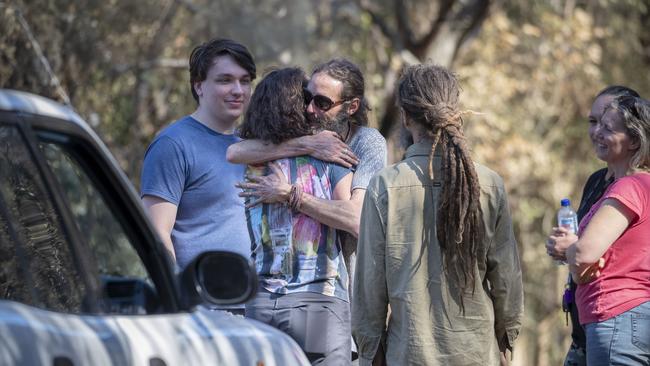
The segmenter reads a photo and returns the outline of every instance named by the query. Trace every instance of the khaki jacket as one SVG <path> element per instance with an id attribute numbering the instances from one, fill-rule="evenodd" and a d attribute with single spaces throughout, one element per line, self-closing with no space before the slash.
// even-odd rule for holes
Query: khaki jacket
<path id="1" fill-rule="evenodd" d="M 499 365 L 498 339 L 507 340 L 511 346 L 518 335 L 523 315 L 523 292 L 522 277 L 517 247 L 513 232 L 506 194 L 502 180 L 496 173 L 476 163 L 481 189 L 480 198 L 486 235 L 481 247 L 475 271 L 476 283 L 473 296 L 470 289 L 464 296 L 465 314 L 461 316 L 457 293 L 447 285 L 447 279 L 441 268 L 441 253 L 436 234 L 436 213 L 441 186 L 439 178 L 431 181 L 428 174 L 430 142 L 411 145 L 404 160 L 383 170 L 369 183 L 362 211 L 352 312 L 352 330 L 358 345 L 361 365 L 370 365 L 385 329 L 388 304 L 391 309 L 387 332 L 386 359 L 388 365 Z M 434 176 L 440 176 L 440 157 L 434 157 Z"/>

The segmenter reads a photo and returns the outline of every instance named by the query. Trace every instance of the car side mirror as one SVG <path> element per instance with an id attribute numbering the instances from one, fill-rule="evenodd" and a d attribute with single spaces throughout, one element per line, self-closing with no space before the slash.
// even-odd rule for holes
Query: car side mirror
<path id="1" fill-rule="evenodd" d="M 256 293 L 258 285 L 257 275 L 251 262 L 243 256 L 236 253 L 221 251 L 211 251 L 200 254 L 180 273 L 181 291 L 188 302 L 189 307 L 204 303 L 216 305 L 231 305 L 244 303 L 253 297 Z"/>

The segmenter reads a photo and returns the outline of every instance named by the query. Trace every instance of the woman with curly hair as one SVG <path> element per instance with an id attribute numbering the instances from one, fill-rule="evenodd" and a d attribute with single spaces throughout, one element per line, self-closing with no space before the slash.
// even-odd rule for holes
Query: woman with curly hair
<path id="1" fill-rule="evenodd" d="M 523 312 L 523 289 L 520 265 L 503 182 L 496 173 L 472 161 L 462 127 L 462 120 L 459 108 L 459 86 L 455 75 L 445 68 L 432 65 L 414 65 L 405 69 L 397 87 L 397 102 L 401 112 L 403 125 L 412 135 L 414 143 L 407 149 L 404 160 L 383 170 L 370 181 L 363 205 L 354 289 L 352 330 L 359 347 L 360 364 L 369 364 L 377 352 L 383 333 L 387 333 L 385 357 L 388 365 L 498 365 L 507 348 L 511 349 L 520 329 Z M 388 304 L 391 310 L 388 329 L 384 330 Z"/>
<path id="2" fill-rule="evenodd" d="M 300 212 L 303 191 L 320 199 L 348 200 L 350 196 L 352 175 L 349 169 L 308 156 L 279 159 L 266 166 L 248 166 L 247 171 L 248 182 L 239 184 L 242 189 L 261 189 L 260 181 L 266 179 L 281 179 L 272 196 L 265 195 L 264 201 L 245 191 L 240 194 L 246 198 L 246 213 L 252 245 L 252 255 L 260 281 L 260 289 L 257 297 L 246 305 L 246 316 L 269 324 L 291 335 L 302 348 L 311 362 L 323 365 L 345 365 L 350 363 L 350 314 L 347 284 L 348 276 L 336 230 Z M 240 130 L 240 137 L 247 139 L 259 139 L 273 143 L 280 143 L 289 139 L 311 134 L 313 130 L 305 115 L 305 107 L 311 101 L 306 99 L 303 90 L 306 80 L 304 72 L 296 67 L 271 71 L 259 84 L 251 98 L 251 102 Z M 268 169 L 275 173 L 266 176 Z"/>

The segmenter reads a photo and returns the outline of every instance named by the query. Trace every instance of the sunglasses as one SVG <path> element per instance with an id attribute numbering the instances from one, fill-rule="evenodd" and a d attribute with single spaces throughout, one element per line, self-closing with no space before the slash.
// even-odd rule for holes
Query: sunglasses
<path id="1" fill-rule="evenodd" d="M 314 95 L 307 89 L 303 89 L 304 98 L 305 106 L 307 106 L 313 101 L 314 105 L 319 109 L 324 112 L 325 112 L 333 108 L 346 102 L 348 100 L 342 100 L 335 102 L 328 98 L 322 95 L 316 94 L 318 95 Z"/>

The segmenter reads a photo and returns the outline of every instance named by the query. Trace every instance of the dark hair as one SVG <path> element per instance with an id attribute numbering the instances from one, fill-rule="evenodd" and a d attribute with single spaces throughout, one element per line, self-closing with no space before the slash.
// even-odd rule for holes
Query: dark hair
<path id="1" fill-rule="evenodd" d="M 634 90 L 630 88 L 624 86 L 618 85 L 611 85 L 606 87 L 599 92 L 594 99 L 596 99 L 601 96 L 606 95 L 610 95 L 615 97 L 622 96 L 640 97 L 640 95 Z"/>
<path id="2" fill-rule="evenodd" d="M 477 261 L 479 245 L 484 236 L 482 214 L 479 198 L 480 188 L 477 174 L 463 133 L 461 115 L 458 109 L 459 89 L 458 81 L 453 73 L 442 67 L 434 65 L 416 65 L 405 68 L 398 84 L 397 102 L 410 122 L 417 123 L 433 142 L 429 159 L 429 175 L 432 180 L 434 175 L 432 162 L 436 148 L 441 153 L 443 182 L 437 214 L 437 236 L 442 253 L 443 269 L 451 283 L 455 283 L 459 289 L 460 309 L 464 313 L 463 295 L 468 288 L 475 288 L 475 268 Z"/>
<path id="3" fill-rule="evenodd" d="M 194 83 L 205 80 L 215 58 L 226 55 L 232 56 L 236 63 L 248 72 L 253 81 L 256 77 L 256 67 L 252 56 L 248 49 L 242 44 L 232 40 L 226 39 L 213 39 L 208 42 L 202 44 L 194 48 L 190 55 L 189 61 L 190 81 L 191 92 L 198 104 L 199 99 L 194 87 Z"/>
<path id="4" fill-rule="evenodd" d="M 238 131 L 241 138 L 248 139 L 259 139 L 279 143 L 289 139 L 311 134 L 312 128 L 305 115 L 305 103 L 303 91 L 307 80 L 304 71 L 299 68 L 284 68 L 269 72 L 257 86 L 252 96 L 242 124 Z"/>
<path id="5" fill-rule="evenodd" d="M 630 160 L 630 164 L 629 168 L 633 171 L 650 171 L 650 102 L 642 98 L 631 96 L 620 96 L 616 97 L 609 108 L 620 112 L 624 126 L 632 140 L 638 142 L 639 147 Z"/>
<path id="6" fill-rule="evenodd" d="M 351 116 L 352 122 L 356 125 L 365 127 L 368 123 L 368 112 L 370 108 L 364 95 L 365 83 L 363 75 L 361 71 L 355 64 L 348 60 L 343 58 L 336 58 L 320 64 L 315 67 L 312 72 L 312 77 L 318 73 L 324 73 L 332 78 L 341 82 L 343 86 L 340 96 L 342 100 L 350 100 L 357 97 L 360 101 L 359 109 Z"/>

